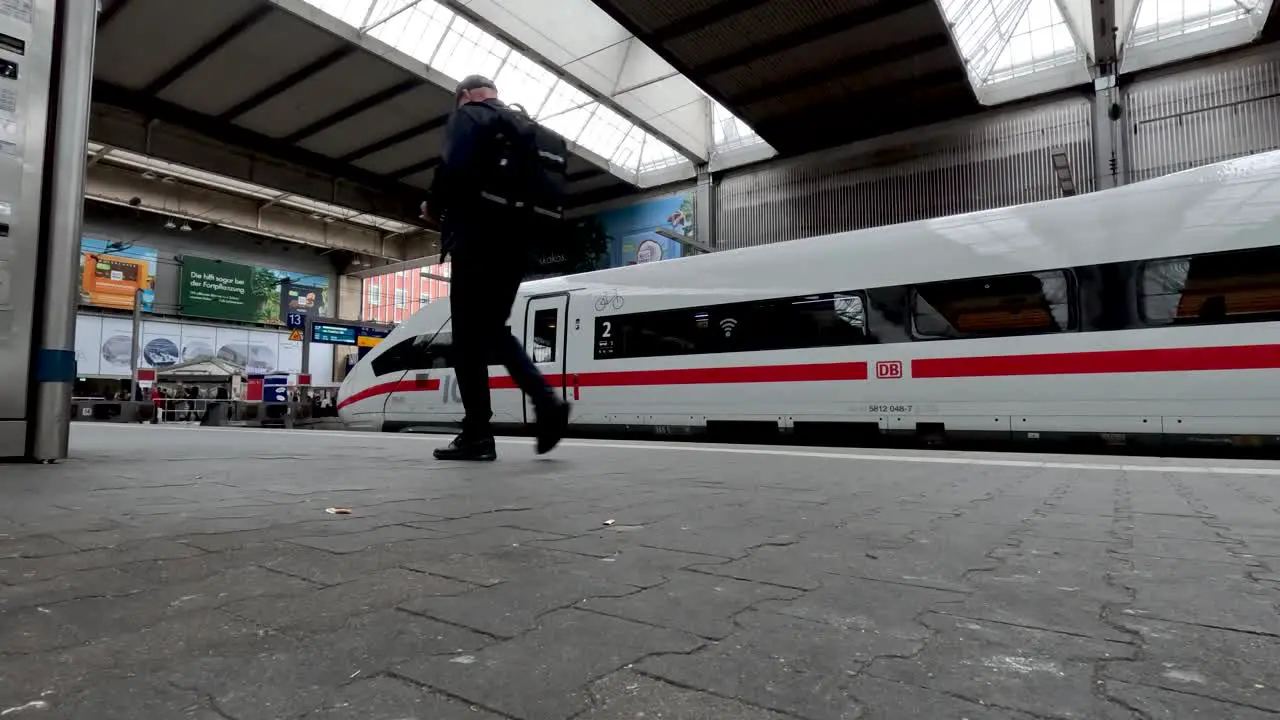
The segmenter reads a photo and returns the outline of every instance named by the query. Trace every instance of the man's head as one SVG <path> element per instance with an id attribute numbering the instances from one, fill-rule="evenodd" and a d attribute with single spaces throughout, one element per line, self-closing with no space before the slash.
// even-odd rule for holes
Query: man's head
<path id="1" fill-rule="evenodd" d="M 471 75 L 462 80 L 458 85 L 455 91 L 456 104 L 460 107 L 467 103 L 484 101 L 498 96 L 496 86 L 492 80 L 479 75 Z"/>

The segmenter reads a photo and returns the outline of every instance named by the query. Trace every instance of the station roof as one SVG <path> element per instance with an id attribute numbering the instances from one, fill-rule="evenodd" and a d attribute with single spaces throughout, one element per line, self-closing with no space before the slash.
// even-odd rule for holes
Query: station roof
<path id="1" fill-rule="evenodd" d="M 482 56 L 493 56 L 495 45 L 476 46 L 474 30 L 444 15 L 425 15 L 415 7 L 400 20 L 433 23 L 444 44 L 437 67 L 396 48 L 418 26 L 389 24 L 363 32 L 304 0 L 219 0 L 215 2 L 174 2 L 170 0 L 103 0 L 96 50 L 91 141 L 111 152 L 100 153 L 100 162 L 181 179 L 394 232 L 422 226 L 415 208 L 432 180 L 458 74 L 488 70 Z M 578 204 L 587 204 L 634 192 L 639 184 L 635 167 L 618 166 L 590 149 L 592 142 L 577 142 L 570 165 L 570 191 Z M 540 68 L 507 57 L 496 81 L 520 88 L 519 73 L 536 74 Z M 665 145 L 643 146 L 641 151 L 654 163 L 684 159 Z M 580 99 L 567 88 L 558 88 L 548 104 L 572 105 Z M 678 170 L 691 178 L 691 167 Z"/>
<path id="2" fill-rule="evenodd" d="M 963 115 L 990 106 L 1090 83 L 1095 65 L 1109 65 L 1124 74 L 1250 43 L 1259 36 L 1270 12 L 1271 0 L 844 0 L 556 0 L 571 3 L 593 1 L 620 26 L 786 154 L 819 149 Z"/>

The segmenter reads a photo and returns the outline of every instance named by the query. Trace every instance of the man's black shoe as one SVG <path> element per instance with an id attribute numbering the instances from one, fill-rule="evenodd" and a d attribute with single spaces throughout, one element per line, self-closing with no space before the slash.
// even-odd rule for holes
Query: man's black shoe
<path id="1" fill-rule="evenodd" d="M 463 434 L 458 436 L 446 447 L 436 449 L 433 454 L 436 460 L 455 461 L 470 461 L 489 462 L 497 459 L 495 442 L 492 437 L 472 440 Z"/>
<path id="2" fill-rule="evenodd" d="M 537 439 L 536 452 L 540 455 L 548 453 L 558 445 L 567 431 L 570 412 L 570 405 L 563 401 L 557 400 L 556 404 L 539 411 L 537 415 Z"/>

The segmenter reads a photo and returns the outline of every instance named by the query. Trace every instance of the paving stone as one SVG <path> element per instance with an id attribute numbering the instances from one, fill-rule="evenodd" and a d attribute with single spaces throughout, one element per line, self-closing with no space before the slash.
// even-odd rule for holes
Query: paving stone
<path id="1" fill-rule="evenodd" d="M 937 634 L 922 651 L 907 657 L 876 659 L 866 671 L 870 676 L 949 693 L 970 701 L 1055 718 L 1099 718 L 1109 711 L 1106 703 L 1093 694 L 1095 664 L 1100 661 L 1132 658 L 1135 649 L 1129 645 L 1001 624 L 931 614 L 925 621 Z"/>
<path id="2" fill-rule="evenodd" d="M 404 567 L 419 571 L 478 585 L 496 585 L 533 569 L 582 561 L 580 557 L 571 553 L 548 550 L 539 547 L 517 546 L 513 547 L 496 547 L 474 552 L 459 552 L 444 556 L 435 555 L 433 559 L 425 560 L 419 555 L 414 559 L 403 563 Z"/>
<path id="3" fill-rule="evenodd" d="M 799 595 L 800 591 L 718 577 L 683 572 L 674 575 L 665 583 L 624 597 L 614 598 L 588 598 L 580 604 L 581 608 L 687 632 L 698 636 L 717 639 L 725 637 L 734 631 L 733 618 L 745 609 L 767 600 L 790 599 Z"/>
<path id="4" fill-rule="evenodd" d="M 138 631 L 162 620 L 198 610 L 222 606 L 241 599 L 309 592 L 315 588 L 312 584 L 257 568 L 232 569 L 201 582 L 165 586 L 119 597 L 88 597 L 45 606 L 26 607 L 0 614 L 0 646 L 9 652 L 34 652 L 90 642 L 115 634 Z"/>
<path id="5" fill-rule="evenodd" d="M 184 614 L 163 620 L 136 632 L 115 634 L 92 643 L 54 652 L 19 656 L 15 659 L 0 658 L 0 708 L 21 705 L 49 691 L 60 697 L 68 697 L 102 683 L 166 670 L 219 649 L 232 653 L 252 654 L 255 649 L 274 641 L 260 628 L 216 609 Z"/>
<path id="6" fill-rule="evenodd" d="M 0 535 L 0 559 L 21 558 L 39 558 L 65 554 L 77 551 L 78 548 L 51 535 L 31 535 L 17 538 L 6 538 Z"/>
<path id="7" fill-rule="evenodd" d="M 158 539 L 132 542 L 115 547 L 64 554 L 43 558 L 22 558 L 0 559 L 0 582 L 15 584 L 45 580 L 76 571 L 117 566 L 148 560 L 182 558 L 201 554 L 201 550 L 167 540 Z"/>
<path id="8" fill-rule="evenodd" d="M 424 684 L 509 715 L 530 720 L 562 720 L 587 707 L 589 679 L 612 673 L 645 657 L 660 653 L 688 653 L 704 642 L 688 634 L 577 610 L 561 610 L 543 617 L 537 629 L 518 638 L 474 653 L 451 658 L 431 658 L 404 664 L 395 671 Z"/>
<path id="9" fill-rule="evenodd" d="M 119 568 L 99 568 L 64 574 L 45 580 L 4 587 L 0 587 L 0 617 L 5 612 L 20 608 L 54 604 L 91 596 L 102 597 L 125 596 L 150 588 L 151 584 Z"/>
<path id="10" fill-rule="evenodd" d="M 638 592 L 640 588 L 604 578 L 583 568 L 580 564 L 540 568 L 517 576 L 507 582 L 448 597 L 419 597 L 405 601 L 401 606 L 408 611 L 478 630 L 484 633 L 500 637 L 513 637 L 536 626 L 541 616 L 553 610 L 570 607 L 592 597 L 616 597 Z"/>
<path id="11" fill-rule="evenodd" d="M 311 632 L 339 627 L 351 616 L 382 610 L 389 610 L 406 601 L 424 601 L 428 596 L 455 595 L 471 590 L 472 586 L 446 579 L 398 568 L 378 572 L 343 584 L 314 589 L 284 597 L 258 598 L 229 603 L 225 606 L 227 611 L 265 626 L 280 629 L 295 629 Z"/>
<path id="12" fill-rule="evenodd" d="M 1277 713 L 1225 702 L 1182 692 L 1177 692 L 1141 685 L 1137 685 L 1114 681 L 1107 681 L 1104 687 L 1107 695 L 1139 713 L 1144 720 L 1181 720 L 1191 718 L 1206 720 L 1230 719 L 1235 720 L 1275 720 Z"/>
<path id="13" fill-rule="evenodd" d="M 394 525 L 363 532 L 313 537 L 297 537 L 288 539 L 293 543 L 338 554 L 356 553 L 378 545 L 428 538 L 437 534 L 433 531 L 406 525 Z"/>
<path id="14" fill-rule="evenodd" d="M 856 677 L 849 679 L 848 689 L 858 700 L 864 710 L 857 720 L 905 720 L 918 718 L 922 720 L 1033 720 L 1036 716 L 1012 710 L 995 708 L 979 703 L 966 701 L 951 695 L 871 677 Z"/>
<path id="15" fill-rule="evenodd" d="M 910 642 L 924 640 L 931 632 L 918 620 L 927 611 L 955 611 L 968 596 L 958 593 L 864 579 L 827 576 L 822 588 L 789 601 L 761 603 L 760 610 L 833 626 L 861 636 L 884 636 Z"/>
<path id="16" fill-rule="evenodd" d="M 753 707 L 742 702 L 676 686 L 628 671 L 620 671 L 597 681 L 588 688 L 591 708 L 574 720 L 787 720 L 786 716 L 767 710 Z"/>
<path id="17" fill-rule="evenodd" d="M 853 678 L 869 660 L 879 655 L 913 652 L 921 642 L 873 634 L 752 610 L 738 617 L 743 630 L 692 655 L 668 655 L 649 658 L 635 665 L 637 670 L 684 687 L 701 689 L 724 697 L 738 698 L 753 705 L 813 720 L 847 720 L 860 717 L 863 709 L 854 692 Z"/>
<path id="18" fill-rule="evenodd" d="M 437 694 L 406 681 L 388 677 L 381 677 L 350 683 L 328 695 L 325 706 L 302 716 L 301 720 L 403 720 L 409 718 L 421 718 L 425 720 L 501 720 L 500 716 L 482 710 L 474 706 Z"/>
<path id="19" fill-rule="evenodd" d="M 1280 713 L 1280 638 L 1223 630 L 1191 624 L 1165 622 L 1143 618 L 1124 617 L 1123 624 L 1139 633 L 1145 649 L 1142 658 L 1129 662 L 1107 664 L 1105 676 L 1124 682 L 1162 688 L 1176 693 L 1198 695 Z"/>
<path id="20" fill-rule="evenodd" d="M 1214 563 L 1156 558 L 1134 557 L 1132 575 L 1117 576 L 1118 583 L 1135 589 L 1135 597 L 1128 614 L 1138 617 L 1187 622 L 1280 636 L 1280 614 L 1276 609 L 1277 596 L 1274 590 L 1263 586 L 1247 577 L 1248 568 L 1229 563 Z"/>
<path id="21" fill-rule="evenodd" d="M 141 718 L 171 718 L 175 720 L 221 720 L 225 717 L 206 704 L 198 694 L 181 690 L 159 680 L 137 677 L 105 682 L 65 699 L 52 693 L 44 698 L 50 705 L 50 710 L 56 717 L 66 720 L 137 720 Z M 39 718 L 42 714 L 30 710 L 29 715 Z M 21 718 L 22 712 L 14 715 Z"/>

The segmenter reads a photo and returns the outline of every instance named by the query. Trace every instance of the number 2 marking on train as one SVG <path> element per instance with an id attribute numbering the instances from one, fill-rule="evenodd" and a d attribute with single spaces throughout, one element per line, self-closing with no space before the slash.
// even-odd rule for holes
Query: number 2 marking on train
<path id="1" fill-rule="evenodd" d="M 601 335 L 602 338 L 611 338 L 611 322 L 606 321 L 602 323 L 603 327 L 603 331 Z"/>

